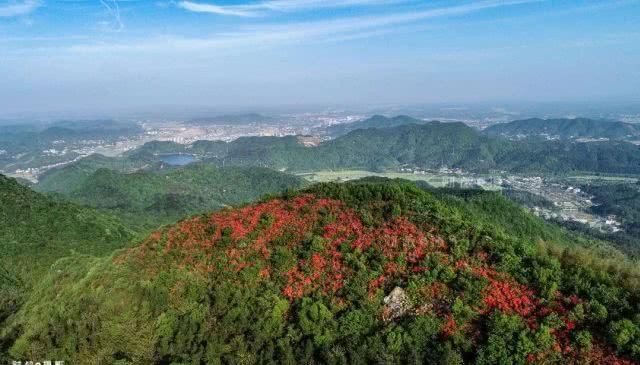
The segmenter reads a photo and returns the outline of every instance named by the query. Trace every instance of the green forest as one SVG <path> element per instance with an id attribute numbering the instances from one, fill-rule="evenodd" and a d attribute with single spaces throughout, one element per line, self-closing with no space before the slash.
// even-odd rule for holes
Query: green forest
<path id="1" fill-rule="evenodd" d="M 633 140 L 640 137 L 640 128 L 637 124 L 624 122 L 598 119 L 580 118 L 566 119 L 568 118 L 550 119 L 531 118 L 504 123 L 494 124 L 482 131 L 488 135 L 499 136 L 504 136 L 512 138 L 543 137 L 567 139 L 589 138 L 600 139 L 623 140 Z"/>
<path id="2" fill-rule="evenodd" d="M 401 124 L 394 127 L 358 129 L 322 143 L 316 147 L 306 147 L 300 144 L 296 136 L 278 137 L 242 137 L 228 143 L 217 141 L 200 141 L 187 148 L 182 145 L 167 143 L 144 146 L 129 155 L 135 158 L 150 158 L 159 153 L 182 152 L 192 153 L 215 164 L 260 166 L 299 172 L 327 169 L 363 169 L 373 171 L 382 171 L 406 165 L 424 168 L 435 168 L 446 167 L 478 172 L 493 170 L 499 170 L 520 173 L 540 173 L 563 174 L 574 172 L 618 173 L 629 174 L 640 173 L 640 147 L 624 141 L 607 141 L 584 143 L 564 140 L 548 141 L 535 140 L 513 141 L 500 137 L 488 136 L 462 123 L 427 122 L 420 124 Z"/>
<path id="3" fill-rule="evenodd" d="M 325 183 L 265 199 L 257 203 L 188 218 L 175 225 L 162 227 L 130 247 L 101 258 L 77 255 L 57 261 L 3 326 L 0 342 L 8 358 L 57 358 L 73 363 L 157 364 L 232 363 L 369 363 L 522 364 L 526 363 L 631 364 L 640 357 L 640 274 L 635 263 L 605 244 L 573 234 L 535 218 L 514 203 L 495 193 L 464 190 L 426 190 L 408 182 L 369 179 L 343 184 Z"/>
<path id="4" fill-rule="evenodd" d="M 322 143 L 316 147 L 306 147 L 300 144 L 297 136 L 275 137 L 241 137 L 231 142 L 215 141 L 197 141 L 190 145 L 156 141 L 150 142 L 119 157 L 90 156 L 63 167 L 50 170 L 41 177 L 36 189 L 43 191 L 69 192 L 79 187 L 83 180 L 100 168 L 107 168 L 124 172 L 131 172 L 139 169 L 156 170 L 162 165 L 161 158 L 162 154 L 183 153 L 190 154 L 208 164 L 221 167 L 234 166 L 263 167 L 290 172 L 301 172 L 331 169 L 360 169 L 372 171 L 393 170 L 403 166 L 437 169 L 442 167 L 459 168 L 471 172 L 503 171 L 526 174 L 558 174 L 583 173 L 640 174 L 640 147 L 623 141 L 608 141 L 585 143 L 564 140 L 550 141 L 531 140 L 513 141 L 499 137 L 488 136 L 462 123 L 427 122 L 420 124 L 411 124 L 412 118 L 398 117 L 389 120 L 395 123 L 393 127 L 359 129 Z M 379 124 L 375 118 L 356 123 L 375 126 Z"/>
<path id="5" fill-rule="evenodd" d="M 311 184 L 290 172 L 356 168 L 371 171 L 393 171 L 404 166 L 428 168 L 451 167 L 476 172 L 501 170 L 510 173 L 560 175 L 573 173 L 634 174 L 640 167 L 639 147 L 622 141 L 579 143 L 569 140 L 511 140 L 482 133 L 461 123 L 418 122 L 410 117 L 375 117 L 334 133 L 339 136 L 313 147 L 303 146 L 297 137 L 242 137 L 231 142 L 199 141 L 186 145 L 155 140 L 115 158 L 95 154 L 44 173 L 35 185 L 0 176 L 0 363 L 16 359 L 56 359 L 83 364 L 389 363 L 492 364 L 635 364 L 640 358 L 640 273 L 638 269 L 638 183 L 593 180 L 577 185 L 595 200 L 590 213 L 620 217 L 624 231 L 609 234 L 568 222 L 557 224 L 532 216 L 525 207 L 553 207 L 555 203 L 542 196 L 511 189 L 493 192 L 455 187 L 435 188 L 424 182 L 367 178 L 345 183 Z M 161 157 L 173 154 L 189 154 L 198 161 L 184 166 L 169 166 Z"/>
<path id="6" fill-rule="evenodd" d="M 300 188 L 306 183 L 304 179 L 265 168 L 251 167 L 218 167 L 202 163 L 198 163 L 179 168 L 172 168 L 156 171 L 140 171 L 132 173 L 124 173 L 102 168 L 86 178 L 74 190 L 68 191 L 61 197 L 80 204 L 118 215 L 131 224 L 146 228 L 154 228 L 162 224 L 171 223 L 186 216 L 252 201 L 266 194 Z"/>

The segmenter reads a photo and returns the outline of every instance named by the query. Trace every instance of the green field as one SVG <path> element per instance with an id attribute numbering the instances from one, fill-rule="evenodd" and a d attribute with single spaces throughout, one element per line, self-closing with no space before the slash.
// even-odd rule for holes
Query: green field
<path id="1" fill-rule="evenodd" d="M 385 172 L 381 173 L 362 170 L 325 170 L 314 172 L 297 174 L 311 182 L 336 182 L 354 180 L 370 176 L 390 178 L 392 179 L 399 178 L 414 181 L 424 181 L 435 187 L 443 187 L 451 183 L 459 183 L 467 186 L 476 183 L 487 190 L 499 190 L 500 186 L 490 182 L 491 176 L 465 176 L 458 174 L 430 173 L 419 174 L 398 172 Z M 484 179 L 484 182 L 478 181 L 478 179 Z"/>

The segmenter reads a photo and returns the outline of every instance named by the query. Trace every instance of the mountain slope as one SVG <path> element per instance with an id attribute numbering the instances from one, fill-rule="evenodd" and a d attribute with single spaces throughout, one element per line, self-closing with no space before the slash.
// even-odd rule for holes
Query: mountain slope
<path id="1" fill-rule="evenodd" d="M 225 155 L 216 158 L 228 164 L 254 165 L 299 171 L 340 168 L 359 168 L 375 170 L 397 167 L 403 164 L 418 164 L 426 167 L 459 166 L 478 168 L 485 166 L 493 166 L 492 157 L 498 144 L 462 123 L 451 123 L 429 122 L 422 125 L 409 124 L 391 128 L 380 129 L 376 128 L 358 129 L 338 138 L 323 143 L 316 147 L 301 146 L 296 137 L 255 137 L 241 138 L 229 143 Z"/>
<path id="2" fill-rule="evenodd" d="M 408 124 L 424 124 L 428 122 L 420 119 L 416 119 L 405 115 L 396 116 L 391 118 L 380 115 L 375 115 L 367 119 L 358 121 L 351 123 L 345 123 L 331 126 L 327 128 L 327 133 L 332 136 L 336 137 L 358 129 L 377 128 L 390 128 Z"/>
<path id="3" fill-rule="evenodd" d="M 4 318 L 14 311 L 30 288 L 49 268 L 51 264 L 61 257 L 75 254 L 96 255 L 110 254 L 114 249 L 123 247 L 132 239 L 133 233 L 114 217 L 69 203 L 59 202 L 33 191 L 14 180 L 0 175 L 0 325 Z"/>
<path id="4" fill-rule="evenodd" d="M 544 119 L 532 118 L 534 119 L 520 120 L 507 123 L 496 124 L 486 128 L 483 132 L 489 135 L 498 136 L 505 136 L 511 138 L 521 136 L 526 137 L 539 136 L 554 137 L 562 139 L 593 138 L 605 138 L 613 140 L 628 140 L 640 138 L 640 125 L 616 121 L 600 120 L 596 120 L 584 118 L 566 119 Z"/>
<path id="5" fill-rule="evenodd" d="M 39 182 L 33 187 L 38 191 L 45 192 L 68 193 L 78 188 L 85 180 L 99 169 L 103 168 L 126 172 L 148 167 L 149 164 L 144 160 L 138 160 L 129 158 L 113 157 L 107 157 L 100 154 L 93 154 L 67 165 L 49 170 L 39 177 Z"/>
<path id="6" fill-rule="evenodd" d="M 295 136 L 277 137 L 243 137 L 228 143 L 220 141 L 198 141 L 188 146 L 167 142 L 148 143 L 120 158 L 110 158 L 94 155 L 58 169 L 54 169 L 43 175 L 35 188 L 39 190 L 67 193 L 78 188 L 81 182 L 100 168 L 129 172 L 142 167 L 153 170 L 160 165 L 159 153 L 189 153 L 211 165 L 220 166 L 256 166 L 298 172 L 331 169 L 363 169 L 373 171 L 396 169 L 404 165 L 426 168 L 461 168 L 470 171 L 502 170 L 523 173 L 565 173 L 578 172 L 640 174 L 640 147 L 623 141 L 580 143 L 573 141 L 512 141 L 503 138 L 487 136 L 462 123 L 427 122 L 420 125 L 408 124 L 395 127 L 359 129 L 314 147 L 303 146 Z"/>
<path id="7" fill-rule="evenodd" d="M 236 205 L 254 200 L 266 194 L 280 193 L 288 189 L 298 189 L 306 182 L 301 178 L 264 168 L 252 167 L 228 167 L 220 168 L 210 165 L 198 163 L 175 169 L 153 172 L 140 171 L 128 174 L 106 169 L 100 169 L 85 179 L 79 186 L 65 196 L 78 203 L 117 214 L 129 222 L 154 228 L 161 224 L 173 222 L 188 215 L 217 209 L 230 205 Z"/>
<path id="8" fill-rule="evenodd" d="M 26 257 L 35 252 L 53 252 L 60 256 L 68 254 L 73 250 L 80 253 L 93 254 L 105 253 L 111 251 L 113 247 L 131 238 L 131 232 L 124 228 L 118 220 L 110 216 L 101 214 L 91 209 L 81 207 L 74 204 L 56 201 L 19 184 L 14 180 L 0 175 L 0 243 L 5 254 L 1 255 L 3 259 L 14 254 Z"/>
<path id="9" fill-rule="evenodd" d="M 309 171 L 327 169 L 364 169 L 374 171 L 397 168 L 405 164 L 425 168 L 439 168 L 443 166 L 474 171 L 492 169 L 528 173 L 563 173 L 572 172 L 640 173 L 640 146 L 618 141 L 607 142 L 579 143 L 571 141 L 523 141 L 515 142 L 501 138 L 489 137 L 462 123 L 429 122 L 421 125 L 412 124 L 381 129 L 375 128 L 355 130 L 345 135 L 323 143 L 316 147 L 304 147 L 293 137 L 259 137 L 241 138 L 229 143 L 224 153 L 217 145 L 215 163 L 262 166 L 293 171 Z"/>
<path id="10" fill-rule="evenodd" d="M 639 308 L 638 269 L 624 267 L 620 257 L 615 268 L 596 251 L 564 246 L 545 233 L 549 226 L 495 194 L 471 192 L 454 195 L 429 193 L 405 182 L 360 183 L 322 184 L 303 192 L 236 209 L 198 216 L 153 233 L 140 245 L 104 259 L 72 258 L 59 263 L 1 335 L 13 358 L 54 358 L 76 363 L 362 363 L 575 363 L 630 364 L 639 359 L 640 329 L 632 318 Z"/>

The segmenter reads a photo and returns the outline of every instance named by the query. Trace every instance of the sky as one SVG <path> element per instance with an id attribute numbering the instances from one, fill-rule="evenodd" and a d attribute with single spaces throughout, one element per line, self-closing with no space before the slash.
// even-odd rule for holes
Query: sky
<path id="1" fill-rule="evenodd" d="M 100 112 L 206 106 L 238 109 L 253 106 L 418 104 L 424 103 L 516 101 L 554 102 L 640 100 L 640 0 L 423 0 L 241 0 L 237 1 L 67 0 L 0 0 L 0 116 L 55 113 L 76 110 Z"/>

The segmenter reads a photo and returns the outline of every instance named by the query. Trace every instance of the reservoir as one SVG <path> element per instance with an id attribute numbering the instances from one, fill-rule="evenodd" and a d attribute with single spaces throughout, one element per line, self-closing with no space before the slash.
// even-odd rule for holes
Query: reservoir
<path id="1" fill-rule="evenodd" d="M 166 155 L 159 155 L 160 160 L 170 165 L 179 166 L 183 166 L 198 161 L 193 155 L 187 154 L 170 154 Z"/>

